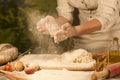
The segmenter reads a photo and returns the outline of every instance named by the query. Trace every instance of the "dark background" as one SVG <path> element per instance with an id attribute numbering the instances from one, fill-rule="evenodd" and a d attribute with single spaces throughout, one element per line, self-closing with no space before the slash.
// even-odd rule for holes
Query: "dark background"
<path id="1" fill-rule="evenodd" d="M 29 28 L 28 30 L 29 24 L 27 20 L 27 16 L 26 13 L 27 9 L 35 9 L 39 10 L 41 14 L 54 14 L 52 13 L 56 14 L 56 8 L 55 10 L 56 4 L 56 0 L 0 0 L 0 44 L 3 43 L 10 43 L 17 47 L 18 48 L 20 52 L 24 52 L 27 49 L 31 47 L 33 47 L 33 45 L 37 44 L 36 42 L 31 40 L 31 38 L 33 35 L 29 30 Z"/>
<path id="2" fill-rule="evenodd" d="M 58 44 L 55 44 L 53 41 L 53 39 L 47 36 L 39 35 L 41 34 L 37 33 L 36 26 L 37 21 L 41 19 L 40 18 L 46 16 L 47 15 L 51 15 L 55 17 L 57 17 L 57 13 L 56 9 L 57 3 L 56 1 L 58 0 L 0 0 L 0 44 L 3 43 L 9 43 L 13 45 L 18 48 L 19 52 L 21 52 L 21 53 L 31 48 L 40 53 L 40 52 L 45 53 L 60 53 L 67 50 L 71 48 L 72 39 L 69 39 Z M 73 23 L 73 25 L 79 24 L 76 22 L 79 22 L 78 17 L 77 19 L 76 13 L 78 13 L 77 9 L 75 9 L 74 16 L 76 17 Z M 42 17 L 39 18 L 39 16 L 40 16 Z M 47 51 L 49 52 L 46 52 Z M 58 52 L 55 52 L 56 51 Z"/>

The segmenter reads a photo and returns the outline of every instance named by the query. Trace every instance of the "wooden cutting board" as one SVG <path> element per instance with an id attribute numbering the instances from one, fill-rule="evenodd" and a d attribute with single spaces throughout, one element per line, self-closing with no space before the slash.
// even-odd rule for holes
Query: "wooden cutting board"
<path id="1" fill-rule="evenodd" d="M 48 56 L 39 54 L 35 55 L 37 54 L 33 54 L 29 55 L 26 55 L 19 60 L 21 61 L 25 64 L 23 65 L 28 65 L 34 63 L 40 64 L 39 65 L 41 69 L 42 70 L 37 71 L 33 74 L 29 75 L 25 74 L 24 70 L 23 72 L 14 72 L 14 74 L 21 75 L 21 74 L 25 77 L 29 78 L 31 80 L 97 80 L 93 78 L 93 75 L 94 71 L 93 71 L 95 68 L 96 62 L 94 60 L 88 63 L 65 63 L 67 62 L 62 60 L 61 62 L 61 56 L 59 55 L 46 55 Z"/>

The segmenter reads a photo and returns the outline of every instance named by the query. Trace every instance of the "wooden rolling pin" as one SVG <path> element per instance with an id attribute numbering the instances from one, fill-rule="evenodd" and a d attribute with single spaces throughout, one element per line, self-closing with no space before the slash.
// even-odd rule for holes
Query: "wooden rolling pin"
<path id="1" fill-rule="evenodd" d="M 109 65 L 105 68 L 102 70 L 104 71 L 96 72 L 92 75 L 92 80 L 97 80 L 103 78 L 110 78 L 114 77 L 118 75 L 120 75 L 120 62 L 117 63 Z"/>

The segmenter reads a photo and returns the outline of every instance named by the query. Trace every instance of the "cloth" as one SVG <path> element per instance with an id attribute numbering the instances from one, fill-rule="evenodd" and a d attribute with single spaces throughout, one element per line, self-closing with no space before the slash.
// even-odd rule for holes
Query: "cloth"
<path id="1" fill-rule="evenodd" d="M 101 22 L 102 26 L 102 27 L 100 31 L 96 31 L 89 34 L 86 34 L 78 37 L 74 37 L 73 39 L 74 43 L 74 47 L 75 49 L 77 48 L 81 48 L 86 49 L 91 52 L 95 51 L 99 51 L 98 52 L 102 49 L 100 49 L 102 46 L 103 50 L 102 48 L 103 51 L 107 49 L 113 37 L 115 36 L 120 38 L 119 36 L 115 34 L 115 32 L 120 33 L 120 28 L 119 26 L 120 22 L 120 18 L 119 13 L 118 4 L 117 0 L 57 0 L 58 5 L 57 7 L 58 15 L 62 16 L 71 21 L 73 20 L 72 12 L 74 11 L 74 8 L 78 8 L 79 12 L 80 25 L 81 24 L 83 24 L 93 19 L 97 19 Z"/>

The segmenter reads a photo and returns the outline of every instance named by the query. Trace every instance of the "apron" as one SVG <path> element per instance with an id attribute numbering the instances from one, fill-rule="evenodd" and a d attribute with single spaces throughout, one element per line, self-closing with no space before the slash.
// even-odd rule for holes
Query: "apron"
<path id="1" fill-rule="evenodd" d="M 85 49 L 90 52 L 106 52 L 111 43 L 114 36 L 118 36 L 118 37 L 120 36 L 114 33 L 117 33 L 115 32 L 120 33 L 120 31 L 116 31 L 119 30 L 116 28 L 120 28 L 118 24 L 119 22 L 118 20 L 118 23 L 116 18 L 119 17 L 118 8 L 116 4 L 116 1 L 114 0 L 58 0 L 59 6 L 57 7 L 58 13 L 66 18 L 66 19 L 71 20 L 72 18 L 71 14 L 73 10 L 74 7 L 78 9 L 79 13 L 80 24 L 83 24 L 93 19 L 97 19 L 101 22 L 102 26 L 101 30 L 93 32 L 88 34 L 82 35 L 75 37 L 73 37 L 74 49 L 76 49 L 80 48 Z M 119 1 L 120 1 L 120 0 L 117 0 Z M 109 20 L 109 24 L 108 22 Z"/>
<path id="2" fill-rule="evenodd" d="M 109 50 L 109 46 L 111 45 L 113 37 L 117 36 L 118 38 L 118 33 L 120 33 L 120 30 L 116 29 L 115 28 L 114 32 L 112 28 L 114 27 L 118 27 L 118 25 L 117 25 L 120 21 L 116 24 L 116 21 L 115 20 L 107 26 L 108 28 L 107 30 L 107 28 L 104 30 L 96 31 L 89 34 L 81 35 L 77 37 L 74 37 L 73 39 L 74 45 L 74 49 L 76 49 L 80 48 L 85 49 L 89 52 L 107 52 Z M 92 10 L 88 9 L 89 10 L 79 9 L 78 7 L 79 13 L 80 24 L 83 24 L 88 21 L 93 19 L 95 16 L 96 12 L 96 8 L 97 4 L 96 6 L 88 7 L 92 5 L 88 5 L 87 8 L 92 8 L 90 9 Z M 89 1 L 91 0 L 86 0 Z M 95 4 L 94 2 L 93 4 Z"/>

